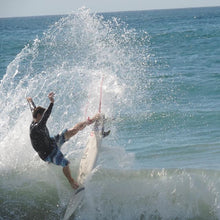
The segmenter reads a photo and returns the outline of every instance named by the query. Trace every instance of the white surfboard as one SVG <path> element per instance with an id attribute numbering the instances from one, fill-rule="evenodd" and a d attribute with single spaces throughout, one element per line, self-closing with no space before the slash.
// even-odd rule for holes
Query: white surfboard
<path id="1" fill-rule="evenodd" d="M 80 187 L 76 190 L 74 192 L 70 199 L 69 203 L 66 210 L 63 220 L 68 220 L 73 214 L 78 207 L 81 203 L 84 197 L 85 189 L 83 186 L 81 187 Z"/>
<path id="2" fill-rule="evenodd" d="M 80 162 L 79 171 L 77 180 L 80 186 L 74 193 L 71 198 L 68 205 L 64 216 L 64 220 L 66 220 L 70 218 L 81 203 L 84 197 L 85 192 L 84 183 L 87 177 L 91 172 L 95 166 L 98 157 L 98 153 L 101 146 L 102 139 L 104 130 L 104 114 L 101 119 L 95 122 L 93 129 L 90 134 L 87 144 Z"/>
<path id="3" fill-rule="evenodd" d="M 91 131 L 88 142 L 85 149 L 82 157 L 80 162 L 78 178 L 77 180 L 80 185 L 83 185 L 85 180 L 88 175 L 93 169 L 96 163 L 98 156 L 98 152 L 101 146 L 102 139 L 103 123 L 104 118 L 102 118 L 98 121 L 96 121 L 92 131 Z"/>

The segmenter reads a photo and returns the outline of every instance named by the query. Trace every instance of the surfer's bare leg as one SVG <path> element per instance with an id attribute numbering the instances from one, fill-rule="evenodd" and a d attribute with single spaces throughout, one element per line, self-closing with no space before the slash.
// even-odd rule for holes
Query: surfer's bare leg
<path id="1" fill-rule="evenodd" d="M 71 138 L 73 136 L 79 132 L 77 131 L 83 130 L 86 126 L 91 124 L 93 123 L 101 117 L 99 113 L 97 114 L 93 117 L 92 118 L 82 122 L 80 122 L 77 124 L 72 128 L 67 130 L 67 132 L 65 134 L 65 139 L 67 140 Z"/>
<path id="2" fill-rule="evenodd" d="M 72 188 L 77 189 L 79 186 L 74 180 L 71 175 L 70 169 L 68 164 L 66 167 L 63 167 L 63 172 L 66 177 L 70 183 L 72 187 Z"/>

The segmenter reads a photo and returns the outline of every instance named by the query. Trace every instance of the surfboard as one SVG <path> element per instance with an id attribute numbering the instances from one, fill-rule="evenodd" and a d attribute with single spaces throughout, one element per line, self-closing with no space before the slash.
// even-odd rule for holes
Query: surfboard
<path id="1" fill-rule="evenodd" d="M 78 179 L 77 180 L 80 185 L 83 185 L 84 182 L 89 173 L 91 172 L 94 167 L 98 157 L 98 152 L 101 146 L 102 138 L 102 133 L 104 125 L 104 120 L 103 115 L 102 118 L 100 120 L 96 121 L 92 131 L 91 132 L 87 144 L 80 162 Z"/>
<path id="2" fill-rule="evenodd" d="M 98 157 L 98 153 L 101 146 L 103 136 L 105 136 L 104 129 L 104 121 L 105 119 L 103 114 L 102 117 L 97 121 L 95 123 L 89 137 L 86 147 L 84 151 L 80 162 L 79 171 L 78 175 L 77 180 L 80 186 L 72 195 L 68 205 L 64 216 L 64 220 L 66 220 L 70 218 L 81 203 L 84 197 L 85 191 L 84 182 L 95 166 Z M 108 135 L 110 131 L 108 131 L 107 134 Z"/>
<path id="3" fill-rule="evenodd" d="M 69 201 L 69 203 L 66 210 L 63 220 L 68 220 L 73 214 L 78 207 L 81 203 L 84 197 L 85 189 L 82 185 L 81 187 L 80 187 L 76 190 L 74 192 L 71 197 Z"/>

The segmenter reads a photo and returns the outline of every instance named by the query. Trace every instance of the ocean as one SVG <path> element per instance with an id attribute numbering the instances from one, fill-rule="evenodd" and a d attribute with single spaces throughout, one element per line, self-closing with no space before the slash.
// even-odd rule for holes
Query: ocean
<path id="1" fill-rule="evenodd" d="M 64 215 L 72 190 L 62 172 L 62 168 L 42 161 L 32 148 L 29 136 L 29 128 L 32 118 L 25 98 L 31 96 L 36 104 L 47 107 L 50 103 L 46 95 L 51 91 L 55 92 L 55 104 L 47 125 L 52 136 L 98 112 L 100 93 L 100 83 L 103 76 L 102 97 L 102 112 L 107 116 L 106 129 L 111 129 L 111 134 L 103 140 L 96 167 L 85 183 L 85 199 L 71 219 L 78 220 L 188 220 L 220 220 L 220 7 L 166 10 L 122 12 L 95 14 L 83 7 L 68 15 L 34 17 L 0 18 L 0 166 L 0 220 L 33 219 L 62 219 Z M 80 161 L 91 127 L 87 127 L 66 143 L 61 149 L 71 163 L 72 174 L 76 179 Z"/>

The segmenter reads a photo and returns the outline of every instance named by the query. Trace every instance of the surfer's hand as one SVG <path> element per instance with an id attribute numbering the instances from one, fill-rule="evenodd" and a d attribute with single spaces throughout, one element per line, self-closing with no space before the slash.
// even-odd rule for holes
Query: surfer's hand
<path id="1" fill-rule="evenodd" d="M 56 95 L 52 92 L 48 94 L 48 97 L 52 104 L 53 102 L 54 104 L 54 95 Z"/>
<path id="2" fill-rule="evenodd" d="M 28 102 L 32 102 L 32 98 L 30 97 L 28 97 L 26 98 Z"/>

